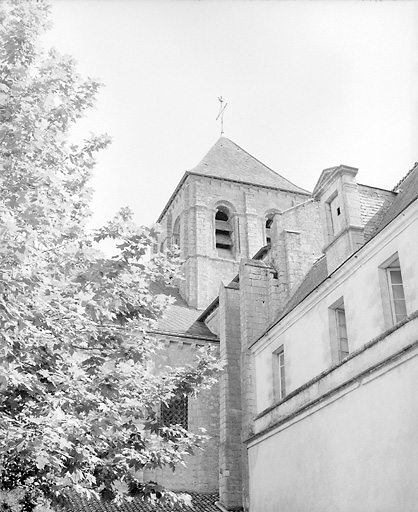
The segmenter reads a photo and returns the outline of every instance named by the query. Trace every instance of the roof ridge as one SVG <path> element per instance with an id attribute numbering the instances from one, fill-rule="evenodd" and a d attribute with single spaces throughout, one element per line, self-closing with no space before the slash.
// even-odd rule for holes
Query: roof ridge
<path id="1" fill-rule="evenodd" d="M 413 171 L 417 168 L 418 164 L 418 162 L 415 162 L 414 165 L 400 181 L 395 185 L 391 191 L 397 193 L 400 191 L 399 188 L 400 186 Z"/>
<path id="2" fill-rule="evenodd" d="M 310 192 L 304 189 L 303 189 L 280 174 L 269 167 L 256 157 L 255 157 L 236 143 L 227 137 L 224 136 L 219 138 L 218 141 L 223 138 L 227 140 L 233 144 L 238 148 L 249 156 L 256 161 L 261 165 L 274 174 L 294 186 L 301 189 L 308 193 L 310 193 Z"/>
<path id="3" fill-rule="evenodd" d="M 199 163 L 190 169 L 186 170 L 181 179 L 158 218 L 157 223 L 161 221 L 182 186 L 189 176 L 199 176 L 227 180 L 233 182 L 251 186 L 259 186 L 277 190 L 281 190 L 298 194 L 311 196 L 311 192 L 295 184 L 263 163 L 229 138 L 221 136 L 200 161 Z"/>

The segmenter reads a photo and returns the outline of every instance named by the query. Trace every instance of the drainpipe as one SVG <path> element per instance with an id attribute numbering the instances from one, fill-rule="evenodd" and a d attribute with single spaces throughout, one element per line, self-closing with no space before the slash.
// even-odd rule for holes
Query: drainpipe
<path id="1" fill-rule="evenodd" d="M 222 512 L 229 512 L 218 500 L 216 503 L 215 501 L 215 506 L 219 508 L 221 511 Z"/>

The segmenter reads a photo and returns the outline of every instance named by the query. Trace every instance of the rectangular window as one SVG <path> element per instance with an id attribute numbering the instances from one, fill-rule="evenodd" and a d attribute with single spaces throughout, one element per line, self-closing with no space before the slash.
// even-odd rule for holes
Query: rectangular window
<path id="1" fill-rule="evenodd" d="M 279 350 L 273 353 L 273 362 L 274 396 L 275 400 L 281 400 L 285 398 L 286 394 L 285 366 L 285 358 L 284 351 L 283 347 L 280 347 Z"/>
<path id="2" fill-rule="evenodd" d="M 167 426 L 179 425 L 183 428 L 187 430 L 188 428 L 188 396 L 182 397 L 176 397 L 171 400 L 168 405 L 162 404 L 161 407 L 161 420 L 164 425 Z"/>
<path id="3" fill-rule="evenodd" d="M 391 304 L 392 318 L 395 324 L 403 320 L 407 317 L 406 304 L 401 270 L 398 258 L 386 268 L 388 279 L 390 300 Z"/>
<path id="4" fill-rule="evenodd" d="M 343 297 L 341 297 L 331 305 L 328 310 L 329 314 L 329 320 L 330 350 L 331 360 L 332 364 L 337 364 L 350 354 L 349 343 L 349 337 L 347 331 L 347 325 L 344 301 Z"/>
<path id="5" fill-rule="evenodd" d="M 340 306 L 335 309 L 336 318 L 337 326 L 338 344 L 339 354 L 339 361 L 345 358 L 349 353 L 349 349 L 347 331 L 346 317 L 345 312 L 344 305 L 343 302 Z"/>

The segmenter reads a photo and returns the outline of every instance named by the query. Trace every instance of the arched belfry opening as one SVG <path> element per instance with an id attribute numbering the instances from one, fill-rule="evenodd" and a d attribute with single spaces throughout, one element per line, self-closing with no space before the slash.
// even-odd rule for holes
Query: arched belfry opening
<path id="1" fill-rule="evenodd" d="M 177 217 L 177 218 L 174 223 L 172 235 L 172 244 L 175 245 L 180 248 L 181 247 L 181 243 L 180 224 L 180 217 Z"/>
<path id="2" fill-rule="evenodd" d="M 265 227 L 265 237 L 266 245 L 272 246 L 271 245 L 271 229 L 273 222 L 274 217 L 274 213 L 271 213 L 266 216 Z"/>
<path id="3" fill-rule="evenodd" d="M 231 216 L 230 212 L 228 208 L 224 206 L 219 206 L 216 211 L 215 216 L 215 243 L 217 251 L 219 256 L 224 257 L 231 258 L 233 255 L 233 229 L 231 220 Z"/>

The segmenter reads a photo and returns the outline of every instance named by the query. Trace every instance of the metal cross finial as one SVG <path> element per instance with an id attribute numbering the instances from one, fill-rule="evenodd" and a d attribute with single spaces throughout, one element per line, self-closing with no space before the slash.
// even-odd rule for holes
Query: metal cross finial
<path id="1" fill-rule="evenodd" d="M 218 99 L 220 103 L 220 109 L 218 115 L 216 119 L 217 121 L 220 117 L 221 123 L 221 137 L 224 133 L 223 126 L 223 115 L 225 110 L 227 106 L 227 104 L 226 102 L 224 106 L 223 104 L 225 100 L 221 97 L 223 96 L 219 96 Z"/>

